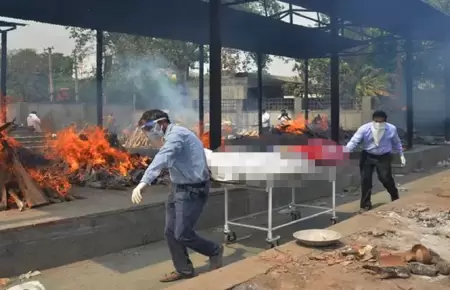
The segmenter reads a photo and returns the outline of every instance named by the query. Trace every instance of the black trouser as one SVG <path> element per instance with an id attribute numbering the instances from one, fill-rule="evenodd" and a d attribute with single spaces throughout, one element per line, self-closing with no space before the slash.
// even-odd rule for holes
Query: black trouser
<path id="1" fill-rule="evenodd" d="M 166 215 L 165 234 L 174 266 L 178 273 L 190 275 L 194 273 L 194 268 L 188 254 L 187 247 L 199 253 L 209 257 L 219 254 L 220 250 L 220 245 L 197 235 L 194 229 L 195 225 L 201 214 L 208 198 L 210 186 L 209 181 L 196 184 L 172 184 L 171 194 L 169 194 L 166 206 Z"/>
<path id="2" fill-rule="evenodd" d="M 392 201 L 393 201 L 399 198 L 399 193 L 392 175 L 392 168 L 391 164 L 392 160 L 392 157 L 390 153 L 382 155 L 374 155 L 364 151 L 361 154 L 360 163 L 361 183 L 361 187 L 362 193 L 360 207 L 363 208 L 368 209 L 372 207 L 371 201 L 372 187 L 373 187 L 372 180 L 373 172 L 375 168 L 380 181 L 389 193 Z"/>

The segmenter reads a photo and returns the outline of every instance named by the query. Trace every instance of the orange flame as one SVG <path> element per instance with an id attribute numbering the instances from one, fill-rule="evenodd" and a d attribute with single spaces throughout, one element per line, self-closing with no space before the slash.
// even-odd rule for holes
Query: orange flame
<path id="1" fill-rule="evenodd" d="M 295 119 L 287 121 L 284 121 L 276 126 L 278 130 L 288 133 L 293 134 L 303 134 L 304 130 L 305 130 L 307 125 L 308 125 L 308 121 L 304 118 L 302 114 L 299 114 Z"/>
<path id="2" fill-rule="evenodd" d="M 52 167 L 38 170 L 36 169 L 27 169 L 27 171 L 36 183 L 43 189 L 48 188 L 53 190 L 63 196 L 66 196 L 71 188 L 72 187 L 66 174 L 57 167 Z"/>
<path id="3" fill-rule="evenodd" d="M 94 168 L 103 167 L 107 168 L 110 172 L 119 174 L 126 176 L 129 170 L 134 168 L 129 154 L 111 146 L 106 138 L 105 133 L 101 128 L 95 127 L 87 127 L 82 134 L 78 134 L 73 126 L 58 132 L 56 139 L 48 141 L 53 145 L 53 158 L 62 158 L 65 163 L 68 164 L 68 170 L 71 174 L 84 166 L 90 165 Z"/>
<path id="4" fill-rule="evenodd" d="M 298 114 L 296 118 L 292 120 L 286 121 L 284 121 L 280 124 L 275 127 L 280 131 L 292 134 L 296 134 L 299 135 L 304 133 L 305 129 L 307 129 L 308 124 L 310 124 L 309 120 L 306 120 L 302 114 Z M 328 117 L 325 115 L 321 115 L 320 118 L 316 118 L 311 122 L 313 123 L 323 130 L 327 130 L 328 128 Z"/>
<path id="5" fill-rule="evenodd" d="M 74 126 L 62 130 L 56 135 L 56 139 L 47 139 L 48 145 L 52 148 L 51 152 L 48 152 L 46 157 L 56 161 L 63 161 L 52 165 L 51 167 L 43 169 L 28 169 L 29 175 L 43 188 L 48 188 L 54 190 L 64 197 L 68 193 L 71 187 L 70 178 L 75 173 L 82 175 L 91 169 L 100 169 L 105 170 L 111 173 L 127 176 L 130 169 L 149 165 L 149 157 L 133 157 L 129 154 L 111 146 L 103 130 L 97 127 L 89 127 L 84 130 L 82 134 L 77 133 Z"/>
<path id="6" fill-rule="evenodd" d="M 210 133 L 209 131 L 205 132 L 200 136 L 200 124 L 191 129 L 197 134 L 197 135 L 202 142 L 204 147 L 210 149 Z M 222 135 L 225 134 L 231 134 L 233 130 L 232 129 L 231 125 L 226 124 L 222 124 Z M 224 137 L 222 137 L 221 140 L 221 146 L 225 145 L 224 144 Z"/>

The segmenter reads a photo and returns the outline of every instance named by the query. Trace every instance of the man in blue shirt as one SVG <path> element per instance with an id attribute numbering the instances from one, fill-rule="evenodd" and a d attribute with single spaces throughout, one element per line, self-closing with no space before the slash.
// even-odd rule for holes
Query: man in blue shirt
<path id="1" fill-rule="evenodd" d="M 399 195 L 392 173 L 392 152 L 395 151 L 400 155 L 401 165 L 405 166 L 406 161 L 403 152 L 402 145 L 395 126 L 386 122 L 387 118 L 387 114 L 382 111 L 375 111 L 373 114 L 373 121 L 369 123 L 365 124 L 360 127 L 346 146 L 351 153 L 360 143 L 363 149 L 360 160 L 361 188 L 362 192 L 360 206 L 360 213 L 370 210 L 372 206 L 371 202 L 372 180 L 373 171 L 376 170 L 378 177 L 380 181 L 389 193 L 392 201 L 397 200 Z"/>
<path id="2" fill-rule="evenodd" d="M 210 186 L 210 176 L 203 145 L 197 136 L 191 131 L 186 128 L 171 124 L 167 113 L 160 110 L 151 110 L 144 113 L 139 123 L 141 127 L 148 135 L 151 140 L 159 141 L 163 139 L 164 143 L 145 172 L 140 183 L 133 191 L 132 202 L 138 205 L 142 200 L 142 191 L 149 186 L 159 175 L 162 169 L 168 168 L 172 185 L 166 206 L 166 217 L 165 234 L 175 270 L 159 281 L 164 282 L 169 282 L 194 277 L 194 268 L 187 252 L 187 247 L 210 258 L 210 269 L 214 270 L 222 267 L 223 246 L 198 236 L 194 231 L 194 227 L 203 209 L 208 197 Z"/>

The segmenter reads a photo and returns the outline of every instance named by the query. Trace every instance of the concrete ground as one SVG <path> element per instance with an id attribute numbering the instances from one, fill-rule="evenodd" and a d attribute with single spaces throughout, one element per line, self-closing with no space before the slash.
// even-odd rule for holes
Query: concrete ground
<path id="1" fill-rule="evenodd" d="M 46 290 L 52 290 L 107 289 L 111 290 L 120 289 L 147 289 L 151 290 L 164 289 L 171 285 L 159 283 L 159 278 L 168 272 L 172 271 L 172 266 L 167 248 L 164 241 L 140 247 L 127 250 L 92 259 L 79 262 L 56 268 L 45 270 L 39 275 L 30 279 L 39 281 L 44 285 Z M 233 228 L 239 237 L 237 243 L 225 247 L 225 263 L 229 264 L 257 254 L 267 249 L 264 233 L 245 229 Z M 338 204 L 338 214 L 341 220 L 347 219 L 355 214 L 359 208 L 359 191 L 350 191 L 338 194 L 337 200 Z M 306 228 L 324 228 L 330 225 L 329 216 L 321 216 L 283 229 L 278 232 L 282 238 L 280 242 L 284 243 L 292 240 L 292 233 L 298 230 Z M 410 185 L 406 182 L 439 172 L 435 169 L 427 172 L 413 173 L 407 176 L 397 176 L 396 180 L 400 183 L 401 195 L 408 193 L 407 189 Z M 206 271 L 207 259 L 199 254 L 192 254 L 191 257 L 200 274 Z M 200 233 L 216 241 L 223 241 L 223 234 L 221 229 L 217 228 Z M 373 201 L 375 205 L 389 202 L 389 195 L 382 190 L 373 196 Z M 285 215 L 277 214 L 274 218 L 276 223 L 289 221 L 290 217 Z M 264 216 L 246 221 L 255 224 L 264 224 Z M 322 199 L 311 203 L 318 205 L 330 204 L 330 199 Z M 302 211 L 303 216 L 314 214 L 314 210 L 308 209 Z"/>

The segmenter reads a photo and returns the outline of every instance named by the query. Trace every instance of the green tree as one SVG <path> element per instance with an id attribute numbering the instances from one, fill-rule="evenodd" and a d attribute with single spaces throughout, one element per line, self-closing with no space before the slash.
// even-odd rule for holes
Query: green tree
<path id="1" fill-rule="evenodd" d="M 388 94 L 389 86 L 389 77 L 391 76 L 382 69 L 376 68 L 368 64 L 366 56 L 359 56 L 355 57 L 350 57 L 340 60 L 340 93 L 342 99 L 347 98 L 356 100 L 360 102 L 363 97 L 370 97 Z M 311 59 L 308 64 L 309 72 L 309 93 L 328 98 L 330 90 L 330 63 L 329 59 Z M 304 67 L 305 63 L 303 60 L 297 60 L 294 65 L 293 70 L 297 72 L 301 81 L 298 85 L 303 96 Z"/>
<path id="2" fill-rule="evenodd" d="M 48 53 L 38 53 L 36 50 L 30 49 L 11 50 L 8 55 L 8 64 L 7 79 L 8 95 L 17 99 L 30 101 L 49 100 L 49 68 Z M 72 58 L 59 53 L 53 53 L 51 57 L 52 59 L 52 73 L 55 91 L 61 88 L 69 88 L 73 87 L 72 74 Z"/>
<path id="3" fill-rule="evenodd" d="M 140 95 L 145 87 L 145 94 L 152 95 L 160 93 L 160 83 L 164 73 L 160 74 L 154 71 L 160 68 L 165 69 L 172 69 L 177 75 L 177 80 L 182 83 L 189 78 L 189 70 L 199 61 L 199 45 L 173 40 L 169 40 L 116 33 L 104 32 L 105 55 L 110 55 L 111 65 L 111 70 L 105 70 L 105 90 L 108 100 L 112 99 L 126 101 L 131 99 L 131 94 Z M 75 42 L 74 54 L 78 62 L 95 53 L 95 44 L 96 32 L 92 30 L 68 27 L 71 37 Z M 254 61 L 255 54 L 228 48 L 222 48 L 222 65 L 225 73 L 233 73 L 247 70 Z M 279 11 L 281 7 L 276 0 L 259 0 L 261 1 L 233 6 L 234 8 L 265 15 L 270 15 Z M 263 56 L 263 66 L 265 69 L 272 60 L 270 56 Z M 208 47 L 205 47 L 205 61 L 208 61 Z"/>
<path id="4" fill-rule="evenodd" d="M 227 48 L 222 49 L 222 58 L 223 68 L 225 73 L 235 73 L 241 71 L 247 71 L 250 66 L 257 66 L 257 54 L 253 52 L 243 52 L 239 50 L 235 49 Z M 278 1 L 274 0 L 260 0 L 256 1 L 233 6 L 233 8 L 251 13 L 254 13 L 259 15 L 263 15 L 267 17 L 275 14 L 281 11 L 282 7 Z M 262 55 L 262 67 L 265 71 L 273 60 L 273 57 L 269 55 Z"/>

